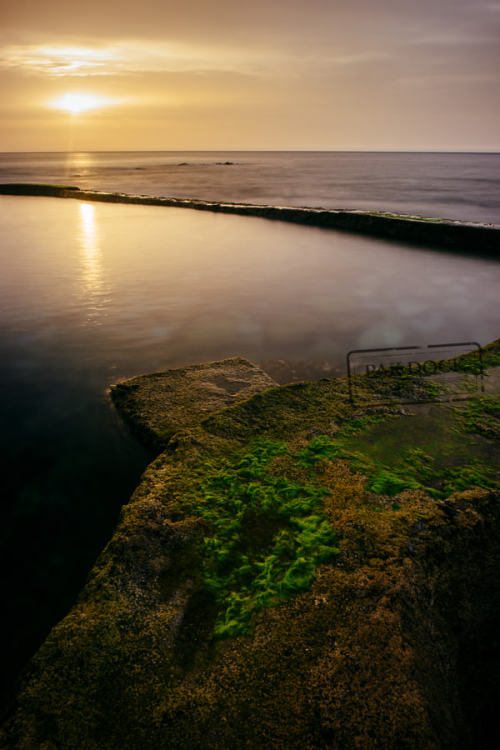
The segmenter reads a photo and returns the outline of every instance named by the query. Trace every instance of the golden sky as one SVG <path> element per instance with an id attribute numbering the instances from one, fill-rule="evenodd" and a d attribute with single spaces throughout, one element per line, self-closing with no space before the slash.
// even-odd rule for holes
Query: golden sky
<path id="1" fill-rule="evenodd" d="M 0 151 L 172 149 L 291 149 L 500 150 L 500 1 L 494 0 L 255 0 L 240 3 L 235 0 L 89 0 L 80 3 L 64 0 L 4 0 L 0 14 L 0 73 L 2 96 L 0 127 Z"/>

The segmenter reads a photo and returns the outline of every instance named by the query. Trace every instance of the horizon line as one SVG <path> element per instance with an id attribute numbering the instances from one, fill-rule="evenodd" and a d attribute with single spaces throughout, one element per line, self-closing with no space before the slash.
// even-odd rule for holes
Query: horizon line
<path id="1" fill-rule="evenodd" d="M 245 152 L 256 153 L 268 152 L 273 153 L 425 153 L 448 154 L 500 154 L 500 149 L 439 149 L 359 149 L 309 148 L 293 148 L 285 149 L 263 148 L 231 148 L 227 149 L 219 148 L 202 149 L 188 148 L 176 148 L 172 149 L 158 148 L 156 149 L 91 149 L 61 150 L 12 150 L 0 151 L 1 154 L 60 154 L 83 153 L 175 153 L 179 152 L 204 153 L 241 153 Z"/>

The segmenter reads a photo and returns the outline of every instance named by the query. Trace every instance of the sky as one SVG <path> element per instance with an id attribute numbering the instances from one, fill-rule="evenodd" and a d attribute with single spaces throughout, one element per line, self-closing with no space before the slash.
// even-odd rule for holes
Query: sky
<path id="1" fill-rule="evenodd" d="M 278 149 L 499 151 L 500 147 L 500 0 L 267 0 L 182 0 L 86 0 L 80 4 L 61 0 L 4 0 L 0 14 L 0 84 L 1 88 L 0 151 Z"/>

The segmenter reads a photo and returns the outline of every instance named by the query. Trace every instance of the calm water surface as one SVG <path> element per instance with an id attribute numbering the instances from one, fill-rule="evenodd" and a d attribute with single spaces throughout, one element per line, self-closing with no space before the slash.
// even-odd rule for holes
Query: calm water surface
<path id="1" fill-rule="evenodd" d="M 284 381 L 311 368 L 316 375 L 342 373 L 346 350 L 359 347 L 388 346 L 474 339 L 483 344 L 499 336 L 500 263 L 286 223 L 188 210 L 84 203 L 73 200 L 1 197 L 0 344 L 2 384 L 0 391 L 2 476 L 2 564 L 4 600 L 13 602 L 7 625 L 17 646 L 3 654 L 7 681 L 53 623 L 68 609 L 99 549 L 109 537 L 119 509 L 132 490 L 150 456 L 130 438 L 110 404 L 106 388 L 120 377 L 239 354 L 261 363 Z"/>

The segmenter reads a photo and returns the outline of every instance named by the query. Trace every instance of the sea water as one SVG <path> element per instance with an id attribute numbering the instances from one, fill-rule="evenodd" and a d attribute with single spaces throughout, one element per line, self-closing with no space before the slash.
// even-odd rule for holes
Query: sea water
<path id="1" fill-rule="evenodd" d="M 479 222 L 500 223 L 500 153 L 276 152 L 82 152 L 67 153 L 0 154 L 0 182 L 42 182 L 72 184 L 83 188 L 220 201 L 232 201 L 262 204 L 376 210 Z"/>

